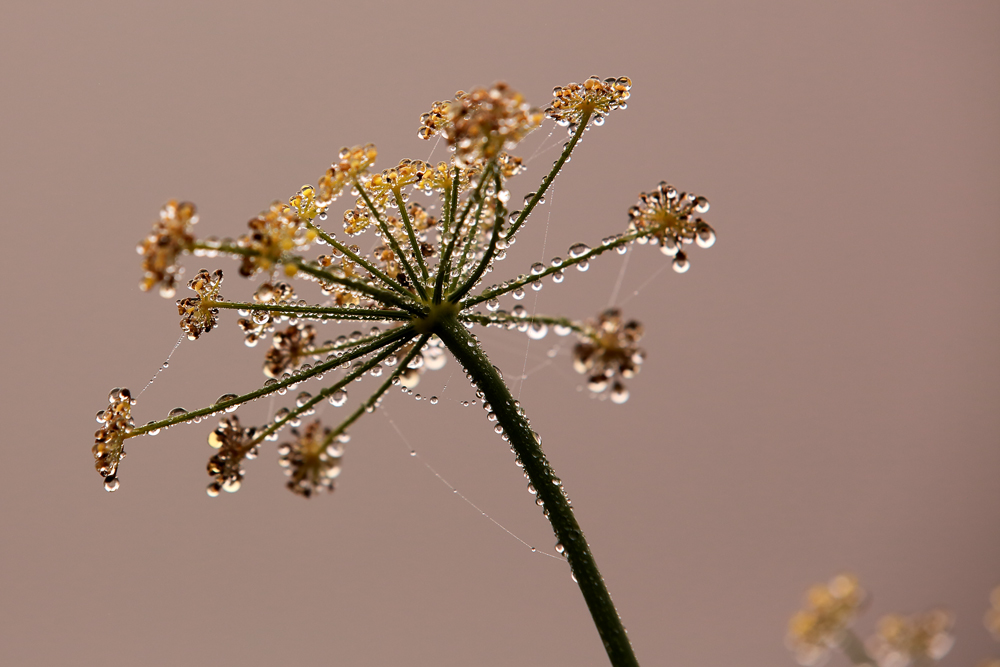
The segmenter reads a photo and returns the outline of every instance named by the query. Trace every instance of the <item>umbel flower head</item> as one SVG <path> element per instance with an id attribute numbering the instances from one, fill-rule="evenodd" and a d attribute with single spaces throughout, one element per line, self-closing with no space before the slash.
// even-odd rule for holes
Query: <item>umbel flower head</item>
<path id="1" fill-rule="evenodd" d="M 134 428 L 134 421 L 131 415 L 131 408 L 136 402 L 127 388 L 114 388 L 109 395 L 109 407 L 97 413 L 97 422 L 103 426 L 95 433 L 95 443 L 92 449 L 95 460 L 95 467 L 105 480 L 105 487 L 109 492 L 118 489 L 117 471 L 119 463 L 125 456 L 124 439 Z"/>
<path id="2" fill-rule="evenodd" d="M 937 609 L 913 616 L 905 616 L 898 614 L 890 614 L 879 620 L 877 633 L 867 642 L 869 650 L 878 663 L 879 667 L 906 667 L 912 664 L 926 665 L 942 658 L 951 650 L 955 640 L 951 632 L 954 621 L 953 615 L 942 609 Z"/>
<path id="3" fill-rule="evenodd" d="M 624 321 L 620 309 L 610 308 L 601 313 L 596 321 L 589 321 L 580 335 L 580 340 L 573 350 L 574 367 L 577 372 L 588 376 L 588 388 L 593 392 L 602 394 L 610 389 L 609 396 L 614 403 L 624 403 L 630 395 L 622 380 L 634 377 L 645 357 L 645 352 L 636 345 L 643 334 L 643 326 L 636 320 Z"/>
<path id="4" fill-rule="evenodd" d="M 161 297 L 172 298 L 176 291 L 176 281 L 183 272 L 183 268 L 177 264 L 178 257 L 183 253 L 191 250 L 195 239 L 190 228 L 199 221 L 194 203 L 171 200 L 161 208 L 159 220 L 155 223 L 149 235 L 138 244 L 137 252 L 143 256 L 142 267 L 144 274 L 139 287 L 144 291 L 148 291 L 158 284 Z"/>
<path id="5" fill-rule="evenodd" d="M 838 645 L 842 640 L 844 633 L 853 621 L 866 597 L 855 576 L 848 574 L 842 574 L 835 577 L 827 584 L 818 584 L 809 589 L 806 596 L 806 607 L 791 617 L 786 645 L 794 652 L 799 663 L 803 665 L 815 665 L 825 658 L 830 648 Z"/>
<path id="6" fill-rule="evenodd" d="M 248 231 L 235 240 L 197 239 L 190 232 L 197 218 L 193 204 L 169 202 L 141 247 L 145 290 L 158 283 L 173 289 L 183 254 L 235 259 L 241 276 L 262 281 L 244 302 L 221 297 L 222 271 L 202 269 L 188 284 L 196 295 L 177 301 L 182 328 L 191 341 L 217 327 L 223 310 L 235 310 L 247 345 L 267 344 L 262 361 L 266 383 L 243 394 L 230 394 L 199 410 L 176 410 L 165 418 L 135 429 L 131 419 L 131 399 L 115 394 L 94 451 L 102 475 L 115 477 L 125 439 L 214 415 L 223 418 L 208 440 L 218 450 L 208 463 L 210 496 L 240 488 L 245 479 L 243 465 L 267 442 L 277 441 L 285 429 L 296 428 L 280 447 L 282 465 L 290 476 L 289 489 L 304 497 L 333 487 L 348 426 L 377 408 L 394 385 L 410 395 L 425 372 L 442 368 L 448 354 L 477 345 L 474 338 L 457 349 L 454 337 L 478 325 L 515 329 L 539 340 L 552 328 L 559 335 L 577 332 L 572 365 L 585 377 L 589 390 L 623 404 L 630 396 L 624 382 L 636 375 L 646 355 L 638 345 L 644 328 L 612 307 L 586 323 L 529 311 L 519 303 L 508 311 L 500 308 L 500 299 L 522 299 L 526 289 L 541 289 L 546 282 L 561 283 L 572 266 L 582 269 L 601 254 L 651 242 L 680 251 L 682 244 L 706 239 L 711 227 L 693 215 L 707 211 L 707 201 L 662 185 L 630 211 L 628 228 L 595 246 L 573 244 L 566 259 L 554 258 L 502 283 L 488 284 L 485 278 L 495 270 L 586 132 L 626 105 L 632 83 L 626 76 L 560 86 L 544 114 L 504 82 L 459 93 L 451 101 L 437 102 L 421 118 L 420 137 L 442 136 L 454 151 L 446 162 L 405 159 L 376 172 L 377 149 L 372 143 L 343 149 L 316 185 L 304 185 L 286 201 L 276 200 L 248 223 Z M 508 211 L 509 181 L 524 172 L 525 161 L 509 152 L 544 121 L 546 115 L 574 131 L 561 154 L 520 210 Z M 232 412 L 262 396 L 282 396 L 296 389 L 294 406 L 282 407 L 260 427 L 245 427 Z M 347 413 L 337 428 L 323 428 L 316 422 L 300 427 L 324 400 Z M 346 190 L 352 194 L 342 217 L 329 209 Z M 368 399 L 348 402 L 348 384 L 353 395 L 371 386 Z M 344 324 L 351 329 L 324 333 Z"/>

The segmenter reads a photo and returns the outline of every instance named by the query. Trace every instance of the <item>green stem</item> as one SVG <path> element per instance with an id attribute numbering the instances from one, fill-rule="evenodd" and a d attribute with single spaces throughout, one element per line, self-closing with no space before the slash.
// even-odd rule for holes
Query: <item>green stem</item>
<path id="1" fill-rule="evenodd" d="M 361 266 L 384 283 L 388 287 L 411 299 L 413 295 L 396 281 L 380 270 L 373 264 L 358 254 L 329 234 L 313 222 L 309 221 L 307 225 L 316 232 L 325 242 L 333 247 L 353 261 Z"/>
<path id="2" fill-rule="evenodd" d="M 591 249 L 578 256 L 565 259 L 558 266 L 551 266 L 537 274 L 526 275 L 516 280 L 483 292 L 462 302 L 460 306 L 463 310 L 470 307 L 512 291 L 518 288 L 574 265 L 581 263 L 615 248 L 628 244 L 642 236 L 653 233 L 648 231 L 635 231 L 624 234 L 607 243 Z"/>
<path id="3" fill-rule="evenodd" d="M 278 391 L 291 385 L 297 384 L 318 374 L 328 372 L 348 361 L 364 356 L 382 347 L 412 335 L 412 326 L 406 325 L 389 330 L 366 345 L 358 347 L 334 359 L 316 365 L 307 371 L 296 373 L 285 379 L 229 400 L 213 404 L 204 408 L 150 423 L 126 433 L 125 438 L 129 438 L 142 435 L 150 431 L 164 428 L 200 417 L 217 413 Z"/>
<path id="4" fill-rule="evenodd" d="M 479 202 L 481 211 L 483 201 L 482 196 L 483 190 L 496 161 L 491 160 L 484 169 L 476 189 L 467 199 L 460 218 L 454 219 L 454 208 L 458 202 L 453 200 L 452 215 L 454 227 L 449 241 L 439 263 L 434 294 L 434 303 L 440 303 L 442 296 L 445 278 L 450 277 L 451 269 L 451 256 L 473 202 Z M 452 192 L 456 196 L 455 191 Z"/>
<path id="5" fill-rule="evenodd" d="M 248 302 L 214 301 L 208 300 L 207 305 L 214 308 L 260 311 L 271 313 L 283 313 L 307 316 L 314 316 L 318 319 L 328 319 L 341 318 L 348 320 L 410 321 L 411 315 L 403 311 L 355 308 L 332 307 L 265 304 Z"/>
<path id="6" fill-rule="evenodd" d="M 479 228 L 485 203 L 485 196 L 479 203 L 475 216 L 466 237 L 462 252 L 457 263 L 458 270 L 455 276 L 447 278 L 449 282 L 448 289 L 451 289 L 459 281 L 462 274 L 461 267 L 464 267 L 470 250 L 477 240 L 479 233 Z M 452 296 L 448 296 L 450 301 L 457 302 Z M 499 224 L 499 218 L 497 218 L 494 223 Z"/>
<path id="7" fill-rule="evenodd" d="M 339 277 L 314 265 L 298 257 L 286 259 L 299 270 L 320 279 L 344 285 L 363 294 L 384 305 L 391 305 L 416 315 L 422 314 L 420 307 L 414 302 L 405 300 L 395 293 L 377 288 L 355 280 Z"/>
<path id="8" fill-rule="evenodd" d="M 575 133 L 564 149 L 558 160 L 554 164 L 552 169 L 545 177 L 539 189 L 524 208 L 509 229 L 505 238 L 508 240 L 512 238 L 537 204 L 541 199 L 567 160 L 586 129 L 593 111 L 588 109 L 582 116 Z"/>
<path id="9" fill-rule="evenodd" d="M 314 396 L 283 417 L 281 420 L 277 420 L 259 432 L 254 438 L 254 442 L 261 442 L 269 435 L 281 429 L 289 422 L 307 411 L 333 393 L 342 389 L 395 352 L 408 341 L 413 335 L 411 331 L 409 337 L 405 337 L 384 348 L 381 352 L 353 370 L 336 383 L 323 389 Z"/>
<path id="10" fill-rule="evenodd" d="M 502 203 L 497 201 L 493 230 L 489 243 L 479 263 L 464 284 L 448 297 L 451 302 L 456 303 L 476 285 L 495 255 L 501 227 L 506 215 L 506 209 Z M 502 185 L 498 174 L 494 182 L 498 192 Z"/>
<path id="11" fill-rule="evenodd" d="M 851 629 L 848 628 L 844 630 L 839 643 L 840 648 L 848 659 L 855 665 L 859 667 L 874 667 L 877 663 L 868 653 L 863 643 Z"/>
<path id="12" fill-rule="evenodd" d="M 470 375 L 495 413 L 539 498 L 543 502 L 546 514 L 570 564 L 613 667 L 638 667 L 630 642 L 582 531 L 578 525 L 567 497 L 540 447 L 540 443 L 501 377 L 476 341 L 460 322 L 453 318 L 444 318 L 437 324 L 435 332 Z"/>
<path id="13" fill-rule="evenodd" d="M 579 334 L 593 337 L 584 324 L 562 317 L 535 315 L 522 318 L 511 314 L 498 312 L 485 315 L 478 313 L 464 313 L 459 315 L 458 319 L 463 322 L 471 322 L 487 326 L 491 324 L 522 323 L 542 323 L 552 326 L 564 326 Z"/>
<path id="14" fill-rule="evenodd" d="M 369 398 L 364 401 L 357 409 L 324 439 L 323 446 L 328 445 L 366 412 L 374 409 L 378 399 L 392 386 L 392 381 L 404 372 L 410 362 L 423 347 L 430 335 L 425 333 L 398 365 L 396 369 Z M 394 350 L 399 349 L 398 345 Z"/>
<path id="15" fill-rule="evenodd" d="M 400 190 L 396 188 L 392 190 L 397 205 L 399 209 L 402 222 L 406 231 L 414 254 L 418 263 L 424 283 L 429 282 L 429 277 L 427 267 L 424 261 L 422 251 L 415 234 Z"/>
<path id="16" fill-rule="evenodd" d="M 410 264 L 401 248 L 371 200 L 366 190 L 360 182 L 356 180 L 355 185 L 360 193 L 383 235 L 383 236 L 396 256 L 414 287 L 423 300 L 427 300 L 427 295 L 423 286 L 416 273 Z"/>

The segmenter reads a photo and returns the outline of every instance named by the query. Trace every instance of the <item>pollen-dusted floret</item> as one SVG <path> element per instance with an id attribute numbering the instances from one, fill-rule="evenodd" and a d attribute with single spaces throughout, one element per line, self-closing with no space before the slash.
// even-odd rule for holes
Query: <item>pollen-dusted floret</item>
<path id="1" fill-rule="evenodd" d="M 213 306 L 213 302 L 225 300 L 219 293 L 223 275 L 220 269 L 210 274 L 206 269 L 202 269 L 188 284 L 188 287 L 196 292 L 198 296 L 177 300 L 178 311 L 181 316 L 180 326 L 185 332 L 190 340 L 195 340 L 215 327 L 217 323 L 218 308 Z"/>
<path id="2" fill-rule="evenodd" d="M 95 443 L 92 449 L 95 460 L 95 467 L 105 480 L 105 489 L 110 492 L 117 490 L 118 486 L 117 471 L 119 463 L 125 456 L 123 443 L 126 435 L 134 429 L 134 421 L 131 415 L 131 408 L 136 402 L 127 388 L 114 388 L 109 395 L 109 405 L 107 409 L 97 413 L 97 422 L 103 426 L 95 433 Z"/>
<path id="3" fill-rule="evenodd" d="M 591 119 L 597 125 L 603 124 L 606 115 L 616 109 L 628 107 L 626 103 L 630 96 L 631 80 L 627 77 L 601 79 L 593 75 L 582 84 L 573 83 L 553 89 L 554 98 L 549 107 L 544 110 L 547 117 L 554 119 L 559 125 L 568 126 L 573 132 L 585 115 L 591 113 Z"/>
<path id="4" fill-rule="evenodd" d="M 244 474 L 242 463 L 244 459 L 254 459 L 257 454 L 257 444 L 253 441 L 257 430 L 253 427 L 242 428 L 236 415 L 221 418 L 218 428 L 208 435 L 208 444 L 219 451 L 212 456 L 207 465 L 207 471 L 214 481 L 207 486 L 208 496 L 217 497 L 221 491 L 234 492 L 240 488 Z"/>
<path id="5" fill-rule="evenodd" d="M 155 223 L 149 235 L 138 244 L 137 252 L 143 256 L 142 267 L 144 275 L 139 287 L 145 292 L 160 284 L 159 293 L 165 298 L 172 298 L 176 292 L 176 280 L 184 271 L 177 263 L 178 256 L 191 249 L 195 240 L 191 230 L 192 226 L 198 222 L 198 217 L 194 203 L 171 200 L 160 210 L 160 219 Z"/>
<path id="6" fill-rule="evenodd" d="M 271 378 L 276 378 L 288 371 L 293 371 L 299 367 L 311 353 L 316 334 L 315 328 L 311 325 L 300 323 L 289 327 L 283 331 L 275 332 L 272 339 L 272 345 L 265 355 L 264 374 Z"/>
<path id="7" fill-rule="evenodd" d="M 244 334 L 246 345 L 251 348 L 256 345 L 262 337 L 274 330 L 274 323 L 277 319 L 281 319 L 281 314 L 262 310 L 255 310 L 250 313 L 249 318 L 240 318 L 237 323 Z M 294 290 L 289 284 L 282 282 L 275 283 L 265 282 L 259 286 L 253 297 L 254 301 L 263 305 L 283 305 L 290 304 L 294 298 Z"/>
<path id="8" fill-rule="evenodd" d="M 709 201 L 704 197 L 681 192 L 666 182 L 661 182 L 655 190 L 649 193 L 641 193 L 637 204 L 629 209 L 629 231 L 639 231 L 645 233 L 637 241 L 642 244 L 651 239 L 660 244 L 662 253 L 674 257 L 673 267 L 676 272 L 684 273 L 689 267 L 689 261 L 681 245 L 694 242 L 706 249 L 714 244 L 716 236 L 713 228 L 701 218 L 695 215 L 709 211 Z"/>
<path id="9" fill-rule="evenodd" d="M 318 420 L 307 425 L 301 433 L 295 428 L 290 432 L 294 439 L 279 446 L 279 465 L 285 469 L 285 474 L 291 478 L 287 483 L 287 488 L 297 494 L 308 497 L 315 493 L 325 491 L 332 492 L 335 487 L 335 478 L 340 474 L 343 449 L 339 443 L 324 444 L 332 430 L 328 428 L 322 428 Z"/>
<path id="10" fill-rule="evenodd" d="M 377 155 L 377 150 L 374 144 L 369 143 L 363 146 L 356 146 L 352 148 L 345 147 L 341 149 L 338 162 L 333 164 L 319 180 L 316 196 L 316 202 L 319 209 L 324 210 L 342 193 L 345 188 L 350 189 L 355 181 L 364 174 L 375 162 Z"/>
<path id="11" fill-rule="evenodd" d="M 459 91 L 451 102 L 435 102 L 430 112 L 421 117 L 420 137 L 426 139 L 439 133 L 443 134 L 450 146 L 456 150 L 456 163 L 466 166 L 498 156 L 501 151 L 511 148 L 539 126 L 545 116 L 541 111 L 528 105 L 521 94 L 514 91 L 504 82 L 497 82 L 490 88 L 477 88 L 467 93 Z"/>
<path id="12" fill-rule="evenodd" d="M 629 393 L 622 380 L 634 377 L 645 357 L 645 353 L 637 344 L 643 334 L 643 326 L 635 320 L 623 321 L 620 309 L 612 308 L 601 313 L 596 322 L 589 321 L 580 341 L 573 349 L 574 368 L 579 373 L 588 375 L 588 388 L 597 394 L 610 390 L 609 396 L 614 403 L 623 403 L 628 400 Z"/>
<path id="13" fill-rule="evenodd" d="M 830 648 L 836 646 L 842 639 L 845 631 L 853 621 L 865 597 L 865 593 L 853 575 L 843 574 L 834 577 L 827 585 L 819 584 L 809 589 L 806 597 L 807 607 L 793 615 L 789 623 L 789 630 L 786 642 L 789 649 L 795 653 L 797 661 L 803 665 L 815 665 L 825 657 Z"/>
<path id="14" fill-rule="evenodd" d="M 877 632 L 867 643 L 869 651 L 881 667 L 905 667 L 911 664 L 927 665 L 929 661 L 938 661 L 949 652 L 955 641 L 954 635 L 950 632 L 954 622 L 953 614 L 941 609 L 936 609 L 911 617 L 891 613 L 879 620 Z"/>
<path id="15" fill-rule="evenodd" d="M 238 238 L 238 246 L 254 251 L 254 255 L 245 255 L 240 266 L 240 274 L 246 277 L 252 276 L 259 271 L 270 271 L 278 264 L 285 253 L 294 249 L 305 249 L 316 237 L 316 232 L 304 225 L 297 209 L 280 201 L 274 201 L 267 211 L 262 212 L 247 223 L 250 232 Z"/>

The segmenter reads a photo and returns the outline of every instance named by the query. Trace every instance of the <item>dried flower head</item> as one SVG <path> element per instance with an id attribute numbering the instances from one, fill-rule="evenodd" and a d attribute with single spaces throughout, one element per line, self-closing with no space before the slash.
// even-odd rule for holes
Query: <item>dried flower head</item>
<path id="1" fill-rule="evenodd" d="M 679 274 L 689 270 L 689 261 L 681 245 L 694 242 L 705 249 L 713 245 L 716 237 L 713 228 L 701 218 L 694 215 L 709 211 L 709 201 L 703 197 L 681 192 L 666 182 L 661 182 L 655 190 L 649 193 L 641 193 L 637 204 L 629 209 L 629 231 L 642 231 L 648 234 L 638 241 L 659 243 L 663 253 L 674 258 L 673 267 Z"/>
<path id="2" fill-rule="evenodd" d="M 573 352 L 574 368 L 579 373 L 588 375 L 588 388 L 595 393 L 609 392 L 610 399 L 616 403 L 625 403 L 630 394 L 621 380 L 634 377 L 645 357 L 645 353 L 637 344 L 643 334 L 643 327 L 638 321 L 632 320 L 625 322 L 618 308 L 610 308 L 601 313 L 596 321 L 588 321 Z"/>
<path id="3" fill-rule="evenodd" d="M 266 353 L 263 370 L 265 375 L 271 378 L 276 378 L 288 371 L 293 371 L 299 367 L 311 353 L 316 335 L 315 329 L 311 324 L 297 323 L 282 331 L 275 332 L 272 339 L 272 345 Z"/>
<path id="4" fill-rule="evenodd" d="M 582 84 L 573 83 L 553 89 L 554 98 L 549 107 L 545 109 L 546 116 L 553 119 L 560 125 L 569 127 L 572 133 L 584 117 L 591 117 L 596 125 L 602 125 L 608 113 L 614 110 L 627 108 L 626 102 L 630 96 L 631 80 L 627 77 L 601 79 L 593 75 Z"/>
<path id="5" fill-rule="evenodd" d="M 159 284 L 161 297 L 172 298 L 176 292 L 176 280 L 183 272 L 183 268 L 177 264 L 178 257 L 184 252 L 190 251 L 195 240 L 191 230 L 192 226 L 198 222 L 198 217 L 194 203 L 171 200 L 160 210 L 160 218 L 154 225 L 149 235 L 138 244 L 137 252 L 143 256 L 142 267 L 144 275 L 139 287 L 145 292 Z"/>
<path id="6" fill-rule="evenodd" d="M 927 665 L 929 661 L 938 661 L 948 653 L 954 644 L 955 638 L 950 632 L 954 622 L 953 614 L 941 609 L 936 609 L 911 617 L 891 613 L 879 620 L 877 632 L 867 643 L 869 649 L 881 667 L 906 667 L 911 664 Z"/>
<path id="7" fill-rule="evenodd" d="M 127 388 L 115 388 L 109 393 L 109 408 L 97 413 L 97 422 L 103 426 L 95 433 L 95 443 L 92 449 L 95 460 L 95 468 L 105 479 L 105 489 L 110 492 L 117 490 L 118 486 L 117 471 L 119 463 L 125 456 L 123 442 L 126 435 L 134 429 L 134 421 L 131 414 L 131 408 L 136 402 Z"/>
<path id="8" fill-rule="evenodd" d="M 853 621 L 865 597 L 865 593 L 854 576 L 849 574 L 835 576 L 827 585 L 819 584 L 809 589 L 806 597 L 807 607 L 793 615 L 789 623 L 789 630 L 786 643 L 795 654 L 798 662 L 803 665 L 814 665 L 824 658 L 830 648 L 839 644 L 845 631 Z"/>
<path id="9" fill-rule="evenodd" d="M 202 269 L 188 284 L 188 287 L 196 292 L 197 296 L 183 299 L 177 301 L 178 312 L 181 316 L 180 326 L 185 332 L 190 340 L 196 340 L 200 335 L 209 331 L 217 325 L 217 317 L 219 310 L 215 303 L 224 300 L 219 291 L 223 277 L 222 270 L 217 270 L 210 274 L 206 269 Z"/>
<path id="10" fill-rule="evenodd" d="M 420 138 L 427 139 L 439 133 L 443 134 L 451 147 L 456 150 L 456 162 L 460 165 L 467 166 L 496 157 L 503 151 L 511 148 L 540 125 L 545 115 L 539 110 L 531 107 L 520 94 L 514 91 L 505 82 L 498 82 L 489 88 L 477 88 L 467 93 L 459 91 L 451 102 L 435 102 L 431 111 L 421 117 Z"/>
<path id="11" fill-rule="evenodd" d="M 254 459 L 257 454 L 257 443 L 253 442 L 257 430 L 253 427 L 245 428 L 241 427 L 238 417 L 232 414 L 221 419 L 218 427 L 208 435 L 208 444 L 219 451 L 209 459 L 206 470 L 214 478 L 207 488 L 208 496 L 217 497 L 221 491 L 234 492 L 240 488 L 244 474 L 242 463 L 244 459 Z"/>
<path id="12" fill-rule="evenodd" d="M 291 479 L 287 483 L 287 488 L 297 494 L 308 497 L 315 493 L 323 491 L 333 492 L 335 485 L 335 478 L 340 475 L 343 449 L 339 443 L 326 442 L 332 431 L 328 428 L 321 429 L 321 423 L 317 420 L 306 426 L 301 433 L 295 428 L 290 432 L 294 439 L 279 446 L 279 463 Z"/>
<path id="13" fill-rule="evenodd" d="M 346 188 L 350 188 L 357 179 L 366 172 L 375 162 L 377 155 L 377 150 L 374 144 L 369 143 L 363 146 L 356 146 L 352 148 L 343 147 L 339 154 L 339 161 L 331 166 L 323 176 L 319 179 L 316 200 L 318 208 L 324 211 Z"/>

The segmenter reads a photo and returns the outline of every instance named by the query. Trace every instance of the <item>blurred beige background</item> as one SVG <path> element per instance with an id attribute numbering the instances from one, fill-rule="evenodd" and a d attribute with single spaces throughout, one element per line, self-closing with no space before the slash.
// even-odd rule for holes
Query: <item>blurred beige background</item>
<path id="1" fill-rule="evenodd" d="M 845 570 L 858 573 L 873 599 L 858 628 L 867 635 L 880 614 L 946 605 L 957 613 L 957 644 L 945 664 L 966 667 L 1000 651 L 981 625 L 990 589 L 1000 583 L 1000 267 L 1000 3 L 855 0 L 834 2 L 390 3 L 8 3 L 0 11 L 0 192 L 3 208 L 3 408 L 6 481 L 0 489 L 0 663 L 7 665 L 605 665 L 603 649 L 565 564 L 532 553 L 456 497 L 407 453 L 410 446 L 480 507 L 526 541 L 551 551 L 553 539 L 508 451 L 478 410 L 458 404 L 473 395 L 452 362 L 417 389 L 443 398 L 436 407 L 397 394 L 355 427 L 337 494 L 306 501 L 285 491 L 273 448 L 251 463 L 241 492 L 213 500 L 205 496 L 208 424 L 185 427 L 131 444 L 118 493 L 107 495 L 91 463 L 93 417 L 114 385 L 141 389 L 180 334 L 173 303 L 139 292 L 138 242 L 168 198 L 191 199 L 201 209 L 200 235 L 237 235 L 255 212 L 320 176 L 341 146 L 375 141 L 382 169 L 403 157 L 426 159 L 432 146 L 416 138 L 418 116 L 436 99 L 502 78 L 543 106 L 554 86 L 596 75 L 633 77 L 630 106 L 590 132 L 496 278 L 622 230 L 635 196 L 663 179 L 709 197 L 719 241 L 711 250 L 693 249 L 691 272 L 676 276 L 656 250 L 636 247 L 630 257 L 618 301 L 647 327 L 648 360 L 625 406 L 590 399 L 570 365 L 567 340 L 491 330 L 482 339 L 509 379 L 536 368 L 517 390 L 571 496 L 643 665 L 793 665 L 783 644 L 786 622 L 809 585 Z M 134 409 L 139 423 L 260 385 L 263 348 L 244 348 L 232 316 L 219 331 L 182 347 Z M 624 259 L 614 254 L 538 293 L 537 310 L 588 318 L 607 305 Z M 251 294 L 230 260 L 189 260 L 189 276 L 204 263 L 226 269 L 229 299 Z M 527 141 L 523 155 L 561 143 L 564 131 L 548 125 Z M 534 158 L 515 196 L 533 188 L 559 150 Z M 245 422 L 263 419 L 267 404 L 239 413 Z"/>

